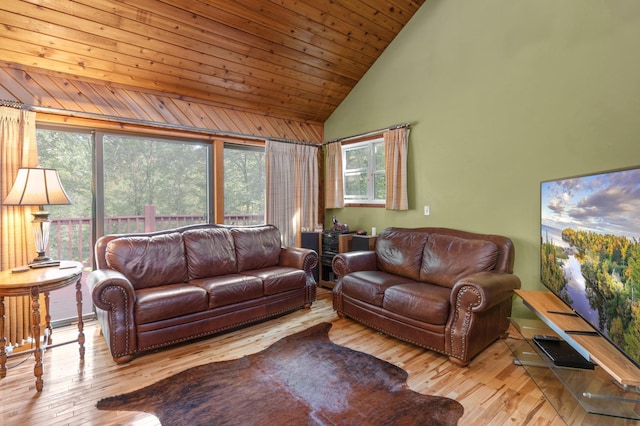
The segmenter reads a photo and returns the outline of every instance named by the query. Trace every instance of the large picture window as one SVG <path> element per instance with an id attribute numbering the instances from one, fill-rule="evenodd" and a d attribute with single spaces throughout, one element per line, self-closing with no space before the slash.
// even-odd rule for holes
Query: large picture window
<path id="1" fill-rule="evenodd" d="M 47 206 L 52 219 L 48 254 L 55 259 L 73 259 L 83 263 L 87 272 L 93 268 L 93 247 L 97 238 L 103 234 L 141 232 L 166 229 L 196 223 L 213 222 L 214 202 L 213 143 L 209 141 L 184 140 L 146 135 L 95 131 L 85 129 L 39 126 L 37 132 L 39 166 L 58 169 L 64 187 L 72 202 L 69 206 Z M 264 224 L 265 212 L 265 146 L 234 144 L 224 144 L 223 162 L 224 180 L 219 192 L 225 195 L 216 202 L 224 204 L 224 223 L 238 225 Z M 51 297 L 51 312 L 54 325 L 63 325 L 76 318 L 75 295 L 55 292 Z M 85 314 L 92 314 L 92 303 L 84 303 L 83 308 Z M 92 300 L 88 289 L 83 285 L 84 301 Z"/>
<path id="2" fill-rule="evenodd" d="M 342 145 L 344 197 L 345 204 L 377 204 L 384 205 L 386 197 L 384 138 L 377 138 L 368 141 Z"/>
<path id="3" fill-rule="evenodd" d="M 224 223 L 232 225 L 250 225 L 261 224 L 265 222 L 266 177 L 265 172 L 265 147 L 226 143 L 224 147 Z"/>
<path id="4" fill-rule="evenodd" d="M 210 144 L 161 139 L 149 137 L 113 134 L 103 134 L 102 139 L 103 191 L 96 196 L 104 195 L 104 233 L 139 232 L 167 229 L 193 223 L 208 222 L 208 169 L 210 150 Z"/>

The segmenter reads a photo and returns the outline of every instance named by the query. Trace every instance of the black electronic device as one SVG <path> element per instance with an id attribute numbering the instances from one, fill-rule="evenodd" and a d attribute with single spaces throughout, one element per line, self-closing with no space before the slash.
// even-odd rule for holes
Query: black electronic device
<path id="1" fill-rule="evenodd" d="M 536 335 L 533 340 L 536 345 L 548 356 L 555 365 L 562 367 L 567 367 L 593 370 L 595 368 L 595 364 L 587 360 L 569 344 L 561 339 L 555 336 Z"/>

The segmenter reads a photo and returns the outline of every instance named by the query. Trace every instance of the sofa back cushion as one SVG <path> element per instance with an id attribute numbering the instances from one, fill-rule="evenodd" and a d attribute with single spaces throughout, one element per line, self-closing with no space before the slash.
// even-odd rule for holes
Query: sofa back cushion
<path id="1" fill-rule="evenodd" d="M 430 235 L 425 245 L 419 281 L 427 282 L 448 287 L 452 287 L 460 279 L 473 273 L 492 270 L 495 266 L 498 254 L 498 250 L 495 242 L 476 239 L 466 239 L 453 236 L 434 233 Z"/>
<path id="2" fill-rule="evenodd" d="M 129 279 L 135 289 L 140 289 L 188 281 L 188 277 L 182 235 L 177 232 L 153 236 L 133 236 L 116 238 L 107 244 L 105 256 L 108 267 L 121 273 Z"/>
<path id="3" fill-rule="evenodd" d="M 428 233 L 410 229 L 392 228 L 387 228 L 379 234 L 376 243 L 376 249 L 378 268 L 383 271 L 396 275 L 408 278 L 415 280 L 419 280 L 424 248 L 428 238 Z"/>
<path id="4" fill-rule="evenodd" d="M 237 273 L 237 266 L 236 255 L 233 238 L 229 229 L 223 228 L 202 228 L 188 230 L 183 233 L 183 237 L 189 277 L 189 279 L 195 279 L 218 276 Z"/>
<path id="5" fill-rule="evenodd" d="M 238 272 L 260 269 L 278 265 L 281 248 L 281 236 L 279 230 L 275 227 L 271 225 L 264 226 L 231 228 L 231 232 L 234 242 L 238 267 Z"/>

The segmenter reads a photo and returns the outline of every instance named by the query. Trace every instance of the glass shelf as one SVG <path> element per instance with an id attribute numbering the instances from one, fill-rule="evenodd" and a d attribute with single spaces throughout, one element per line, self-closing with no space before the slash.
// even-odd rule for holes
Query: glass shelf
<path id="1" fill-rule="evenodd" d="M 596 365 L 595 370 L 570 368 L 556 366 L 537 346 L 531 339 L 537 334 L 556 335 L 544 322 L 537 320 L 511 318 L 511 323 L 518 334 L 507 339 L 506 343 L 514 355 L 514 363 L 523 366 L 561 418 L 569 424 L 585 424 L 605 422 L 609 425 L 637 424 L 636 420 L 640 420 L 640 394 L 636 388 L 623 388 L 616 382 L 600 367 Z M 602 416 L 611 416 L 610 420 L 605 420 Z"/>

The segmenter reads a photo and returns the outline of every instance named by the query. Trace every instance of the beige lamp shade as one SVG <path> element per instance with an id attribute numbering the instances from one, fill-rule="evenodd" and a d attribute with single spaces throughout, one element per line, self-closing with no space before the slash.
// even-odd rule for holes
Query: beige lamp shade
<path id="1" fill-rule="evenodd" d="M 50 227 L 49 212 L 43 210 L 44 205 L 64 205 L 71 204 L 70 200 L 62 186 L 57 170 L 41 168 L 20 168 L 13 186 L 4 201 L 4 205 L 27 206 L 38 206 L 39 210 L 32 213 L 34 217 L 32 224 L 34 233 L 36 250 L 38 255 L 29 265 L 52 265 L 59 264 L 59 261 L 53 261 L 46 253 L 48 247 Z"/>
<path id="2" fill-rule="evenodd" d="M 9 205 L 36 206 L 53 205 L 61 205 L 72 204 L 61 183 L 57 170 L 53 169 L 39 168 L 20 168 L 13 186 L 11 190 L 2 204 Z"/>

